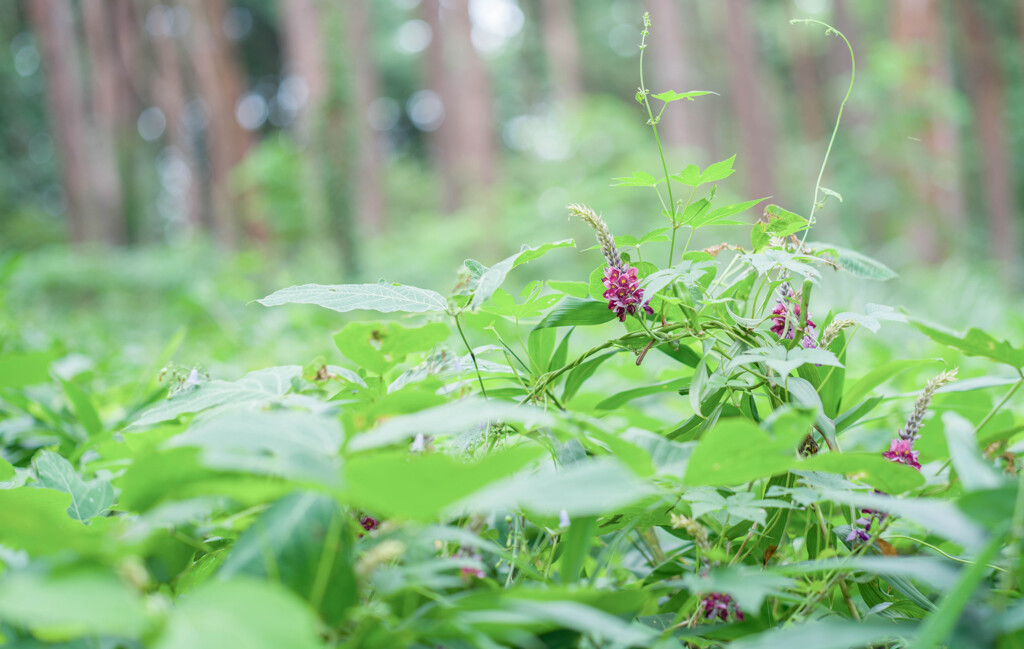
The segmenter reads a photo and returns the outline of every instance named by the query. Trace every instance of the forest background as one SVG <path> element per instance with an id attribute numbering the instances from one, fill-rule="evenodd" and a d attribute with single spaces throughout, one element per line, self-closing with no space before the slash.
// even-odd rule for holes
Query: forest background
<path id="1" fill-rule="evenodd" d="M 183 332 L 187 361 L 249 369 L 296 358 L 307 350 L 305 327 L 325 314 L 263 312 L 246 303 L 290 283 L 338 283 L 389 280 L 446 290 L 455 282 L 454 270 L 466 256 L 491 264 L 520 246 L 572 236 L 586 242 L 585 226 L 566 220 L 565 204 L 582 199 L 598 209 L 617 232 L 656 221 L 646 191 L 613 186 L 613 179 L 651 166 L 656 157 L 637 101 L 640 16 L 649 10 L 653 24 L 645 65 L 652 90 L 709 90 L 718 94 L 670 106 L 660 126 L 671 166 L 707 165 L 737 153 L 735 179 L 723 190 L 739 200 L 760 196 L 803 214 L 851 71 L 843 43 L 789 19 L 810 17 L 832 23 L 851 39 L 857 58 L 856 82 L 823 184 L 843 195 L 820 212 L 815 237 L 866 251 L 904 275 L 863 297 L 838 277 L 834 301 L 901 304 L 953 326 L 980 323 L 998 332 L 1020 331 L 1024 186 L 1024 2 L 955 0 L 350 0 L 342 3 L 311 0 L 21 0 L 0 5 L 0 245 L 0 347 L 63 347 L 90 355 L 118 348 L 127 367 L 142 365 L 177 332 Z M 587 255 L 569 253 L 533 264 L 520 281 L 542 276 L 557 264 L 563 278 L 587 272 Z M 701 246 L 728 239 L 712 230 Z"/>

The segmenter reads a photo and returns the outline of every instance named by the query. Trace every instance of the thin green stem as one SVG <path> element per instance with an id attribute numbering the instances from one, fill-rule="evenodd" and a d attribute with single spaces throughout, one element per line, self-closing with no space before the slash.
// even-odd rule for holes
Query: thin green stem
<path id="1" fill-rule="evenodd" d="M 803 233 L 800 244 L 801 250 L 806 240 L 807 234 L 814 223 L 814 214 L 818 205 L 818 196 L 820 192 L 822 179 L 840 123 L 844 108 L 852 93 L 855 75 L 855 58 L 852 46 L 844 34 L 830 25 L 821 21 L 813 19 L 793 19 L 790 23 L 812 23 L 826 27 L 826 34 L 833 33 L 843 39 L 849 50 L 851 62 L 851 73 L 849 86 L 846 94 L 840 106 L 835 123 L 816 182 L 812 203 L 808 218 L 808 226 Z"/>
<path id="2" fill-rule="evenodd" d="M 474 366 L 480 387 L 482 395 L 486 400 L 487 397 L 486 389 L 485 387 L 475 354 L 465 335 L 460 322 L 459 318 L 456 314 L 454 318 L 459 334 L 467 348 Z"/>

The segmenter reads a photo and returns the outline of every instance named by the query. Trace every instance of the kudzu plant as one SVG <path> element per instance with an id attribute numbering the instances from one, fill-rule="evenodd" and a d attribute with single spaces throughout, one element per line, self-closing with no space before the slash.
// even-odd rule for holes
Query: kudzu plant
<path id="1" fill-rule="evenodd" d="M 398 284 L 294 286 L 258 300 L 263 305 L 312 304 L 339 312 L 362 310 L 408 315 L 402 319 L 348 322 L 332 338 L 347 366 L 325 360 L 259 370 L 231 382 L 182 371 L 115 421 L 101 421 L 83 389 L 61 380 L 46 405 L 0 376 L 0 419 L 36 421 L 35 428 L 6 428 L 0 482 L 0 642 L 22 647 L 67 640 L 79 646 L 246 647 L 807 647 L 1017 646 L 1024 628 L 1021 586 L 1024 521 L 1021 414 L 1009 401 L 1024 381 L 1024 351 L 975 328 L 958 335 L 879 304 L 855 312 L 825 312 L 816 300 L 831 272 L 882 281 L 896 277 L 884 264 L 844 247 L 806 240 L 817 211 L 839 194 L 822 186 L 823 162 L 807 217 L 777 205 L 763 206 L 753 226 L 745 216 L 765 198 L 719 206 L 716 185 L 732 175 L 735 156 L 706 168 L 670 166 L 657 127 L 665 109 L 709 92 L 649 92 L 642 77 L 637 95 L 659 153 L 660 176 L 638 171 L 616 183 L 652 191 L 652 231 L 641 234 L 618 231 L 581 198 L 566 211 L 594 231 L 591 275 L 531 282 L 516 296 L 503 288 L 508 274 L 523 264 L 577 245 L 570 239 L 528 247 L 490 266 L 467 259 L 450 294 Z M 959 380 L 952 366 L 937 372 L 934 359 L 895 359 L 873 367 L 849 351 L 857 334 L 878 331 L 883 322 L 907 323 L 942 346 L 1012 368 Z M 749 240 L 691 249 L 697 229 L 729 225 L 750 233 Z M 928 369 L 932 378 L 906 395 L 882 390 L 899 373 Z M 651 24 L 645 15 L 640 70 Z M 993 405 L 988 390 L 1008 389 Z"/>

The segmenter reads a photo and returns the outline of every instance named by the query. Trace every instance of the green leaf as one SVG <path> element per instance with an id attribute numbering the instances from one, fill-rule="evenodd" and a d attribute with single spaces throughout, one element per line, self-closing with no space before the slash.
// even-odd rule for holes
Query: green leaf
<path id="1" fill-rule="evenodd" d="M 699 184 L 703 185 L 709 183 L 724 179 L 734 173 L 733 164 L 736 156 L 735 155 L 723 161 L 711 164 L 701 174 Z"/>
<path id="2" fill-rule="evenodd" d="M 869 453 L 822 453 L 797 462 L 792 466 L 797 469 L 842 474 L 854 479 L 860 480 L 883 492 L 896 495 L 915 489 L 923 485 L 925 481 L 921 473 L 911 467 L 889 461 L 877 454 Z"/>
<path id="3" fill-rule="evenodd" d="M 570 297 L 563 300 L 536 325 L 535 329 L 550 327 L 575 326 L 588 326 L 602 324 L 616 318 L 615 313 L 608 308 L 608 303 L 604 301 L 581 299 Z"/>
<path id="4" fill-rule="evenodd" d="M 671 90 L 656 94 L 652 94 L 651 97 L 667 103 L 683 100 L 693 101 L 695 97 L 711 94 L 715 95 L 719 94 L 712 91 L 690 91 L 681 93 Z"/>
<path id="5" fill-rule="evenodd" d="M 603 400 L 594 407 L 598 410 L 609 410 L 616 409 L 634 399 L 655 394 L 660 394 L 668 392 L 676 392 L 690 385 L 690 377 L 673 379 L 650 385 L 634 388 L 617 393 Z"/>
<path id="6" fill-rule="evenodd" d="M 443 296 L 433 291 L 397 284 L 373 284 L 324 285 L 310 284 L 290 287 L 280 290 L 262 299 L 256 301 L 264 306 L 276 306 L 289 303 L 312 304 L 340 312 L 346 312 L 354 310 L 370 310 L 382 312 L 442 312 L 447 310 L 447 304 Z"/>
<path id="7" fill-rule="evenodd" d="M 767 597 L 782 594 L 785 589 L 792 586 L 793 579 L 742 566 L 714 568 L 709 574 L 704 575 L 686 574 L 682 581 L 692 592 L 706 594 L 717 592 L 725 593 L 733 597 L 741 609 L 749 613 L 756 612 Z"/>
<path id="8" fill-rule="evenodd" d="M 597 518 L 592 516 L 578 517 L 571 520 L 569 529 L 562 539 L 563 548 L 559 563 L 560 567 L 560 578 L 562 583 L 576 583 L 579 579 L 580 574 L 592 543 L 592 539 L 596 530 Z"/>
<path id="9" fill-rule="evenodd" d="M 541 515 L 558 516 L 561 510 L 566 510 L 571 517 L 602 515 L 622 509 L 658 493 L 652 485 L 640 479 L 612 457 L 602 457 L 565 466 L 559 470 L 547 463 L 537 474 L 524 472 L 486 487 L 455 505 L 451 511 L 466 509 L 473 511 L 512 510 L 519 508 Z"/>
<path id="10" fill-rule="evenodd" d="M 50 381 L 49 367 L 55 356 L 48 352 L 8 353 L 0 354 L 0 388 L 18 388 Z"/>
<path id="11" fill-rule="evenodd" d="M 721 222 L 730 217 L 745 211 L 767 199 L 763 198 L 761 199 L 756 199 L 740 203 L 723 206 L 697 216 L 689 225 L 696 228 Z"/>
<path id="12" fill-rule="evenodd" d="M 946 439 L 953 466 L 965 490 L 972 491 L 998 488 L 1006 484 L 1006 480 L 981 454 L 978 449 L 978 441 L 975 435 L 973 425 L 956 412 L 948 411 L 941 415 Z"/>
<path id="13" fill-rule="evenodd" d="M 523 245 L 520 251 L 497 263 L 485 271 L 479 279 L 473 292 L 473 298 L 470 304 L 471 309 L 477 309 L 503 284 L 508 273 L 514 268 L 529 261 L 539 258 L 551 250 L 575 245 L 572 239 L 545 244 L 535 247 Z"/>
<path id="14" fill-rule="evenodd" d="M 168 619 L 162 635 L 154 645 L 155 649 L 223 649 L 227 647 L 244 647 L 248 649 L 322 649 L 324 645 L 315 615 L 305 604 L 282 586 L 255 579 L 236 578 L 230 581 L 205 583 L 177 602 Z"/>
<path id="15" fill-rule="evenodd" d="M 591 377 L 599 366 L 622 350 L 616 350 L 599 355 L 591 358 L 582 363 L 569 372 L 565 382 L 562 398 L 564 402 L 568 402 L 573 398 L 585 381 Z"/>
<path id="16" fill-rule="evenodd" d="M 67 515 L 72 496 L 66 493 L 45 488 L 21 487 L 12 489 L 0 489 L 0 510 L 3 514 L 3 523 L 0 527 L 0 543 L 14 549 L 24 549 L 34 557 L 71 551 L 88 556 L 102 556 L 117 549 L 105 535 L 115 520 L 101 517 L 92 521 L 87 527 Z"/>
<path id="17" fill-rule="evenodd" d="M 691 486 L 731 486 L 782 473 L 789 469 L 796 446 L 806 433 L 806 429 L 787 430 L 773 438 L 754 423 L 744 419 L 723 419 L 706 433 L 691 456 L 684 478 L 684 484 Z"/>
<path id="18" fill-rule="evenodd" d="M 103 427 L 90 397 L 78 386 L 75 383 L 61 379 L 60 381 L 79 421 L 90 437 L 97 435 L 102 431 Z"/>
<path id="19" fill-rule="evenodd" d="M 62 456 L 54 452 L 45 450 L 37 453 L 33 458 L 33 466 L 39 482 L 43 487 L 70 494 L 72 498 L 71 504 L 68 508 L 68 514 L 76 520 L 83 522 L 101 514 L 114 505 L 115 498 L 112 486 L 108 481 L 97 479 L 87 482 L 83 481 L 69 462 Z"/>
<path id="20" fill-rule="evenodd" d="M 870 620 L 848 621 L 832 618 L 776 628 L 738 640 L 729 645 L 730 649 L 776 649 L 780 647 L 795 647 L 819 649 L 855 649 L 878 644 L 885 644 L 887 640 L 899 637 L 914 637 L 914 627 L 910 625 Z"/>
<path id="21" fill-rule="evenodd" d="M 72 571 L 49 575 L 26 572 L 9 574 L 0 580 L 0 618 L 7 623 L 21 626 L 49 641 L 70 640 L 80 637 L 102 635 L 137 639 L 148 625 L 146 611 L 138 594 L 129 589 L 116 575 L 94 569 L 77 569 Z"/>
<path id="22" fill-rule="evenodd" d="M 624 177 L 614 178 L 615 182 L 612 186 L 647 187 L 654 187 L 658 182 L 657 178 L 651 174 L 644 172 L 635 172 L 629 177 Z"/>
<path id="23" fill-rule="evenodd" d="M 813 348 L 805 349 L 798 346 L 788 350 L 780 345 L 772 345 L 772 346 L 753 349 L 734 357 L 733 364 L 740 365 L 754 363 L 763 363 L 783 377 L 787 376 L 794 370 L 804 364 L 823 365 L 842 367 L 842 365 L 833 353 L 827 350 L 819 348 Z"/>
<path id="24" fill-rule="evenodd" d="M 222 580 L 245 576 L 272 580 L 280 583 L 318 609 L 326 622 L 334 626 L 343 619 L 346 611 L 359 601 L 352 561 L 352 536 L 348 529 L 349 517 L 332 498 L 317 493 L 292 493 L 273 504 L 235 542 L 217 574 Z"/>
<path id="25" fill-rule="evenodd" d="M 146 411 L 131 424 L 132 428 L 146 426 L 174 419 L 183 414 L 197 412 L 223 406 L 236 406 L 244 403 L 273 401 L 281 397 L 291 389 L 293 379 L 301 376 L 301 365 L 274 367 L 250 372 L 237 381 L 231 382 L 216 380 L 206 382 L 192 389 L 181 392 Z"/>
<path id="26" fill-rule="evenodd" d="M 691 164 L 686 167 L 678 174 L 671 176 L 672 179 L 674 179 L 683 184 L 695 187 L 699 186 L 700 182 L 700 168 Z"/>
<path id="27" fill-rule="evenodd" d="M 998 341 L 985 331 L 975 328 L 971 328 L 964 334 L 959 334 L 946 329 L 928 325 L 921 321 L 911 320 L 911 325 L 938 343 L 958 349 L 968 356 L 982 357 L 1006 364 L 1018 369 L 1024 367 L 1024 348 L 1013 347 L 1008 341 Z"/>
<path id="28" fill-rule="evenodd" d="M 281 477 L 299 482 L 314 481 L 327 486 L 336 485 L 338 478 L 338 453 L 341 446 L 342 432 L 337 418 L 290 410 L 270 411 L 229 411 L 228 412 L 198 419 L 183 433 L 172 438 L 165 444 L 165 448 L 192 447 L 202 450 L 201 463 L 209 468 Z"/>
<path id="29" fill-rule="evenodd" d="M 853 250 L 825 243 L 806 243 L 807 248 L 820 250 L 825 253 L 830 253 L 842 269 L 859 278 L 881 281 L 885 281 L 898 277 L 897 273 L 881 262 Z"/>
<path id="30" fill-rule="evenodd" d="M 6 460 L 0 457 L 0 482 L 5 482 L 10 480 L 15 477 L 16 473 L 13 465 Z"/>
<path id="31" fill-rule="evenodd" d="M 476 462 L 460 462 L 444 454 L 411 455 L 406 451 L 362 455 L 349 460 L 345 466 L 346 500 L 376 514 L 425 522 L 433 521 L 442 511 L 491 483 L 513 474 L 540 456 L 542 449 L 536 446 L 521 446 L 502 452 L 492 452 Z"/>
<path id="32" fill-rule="evenodd" d="M 340 352 L 358 365 L 378 375 L 382 375 L 390 369 L 405 360 L 406 356 L 412 353 L 429 351 L 436 345 L 446 340 L 450 335 L 450 331 L 446 324 L 435 322 L 412 328 L 408 328 L 396 322 L 350 322 L 338 333 L 334 335 L 334 341 Z"/>

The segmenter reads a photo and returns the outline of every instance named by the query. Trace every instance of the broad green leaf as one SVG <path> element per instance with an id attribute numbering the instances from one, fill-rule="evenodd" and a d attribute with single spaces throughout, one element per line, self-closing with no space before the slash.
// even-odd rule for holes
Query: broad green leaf
<path id="1" fill-rule="evenodd" d="M 788 252 L 782 250 L 770 249 L 759 253 L 741 255 L 741 259 L 752 266 L 760 274 L 766 274 L 778 267 L 781 267 L 803 277 L 816 281 L 821 277 L 817 269 L 801 260 L 812 260 L 813 258 Z"/>
<path id="2" fill-rule="evenodd" d="M 342 439 L 341 428 L 337 418 L 298 411 L 280 410 L 276 411 L 249 411 L 222 413 L 211 417 L 197 418 L 185 432 L 172 438 L 165 444 L 165 448 L 190 447 L 201 449 L 201 461 L 204 467 L 282 477 L 300 482 L 315 481 L 328 486 L 336 484 L 338 473 L 338 454 Z"/>
<path id="3" fill-rule="evenodd" d="M 692 101 L 697 97 L 711 94 L 715 95 L 719 94 L 712 91 L 691 91 L 680 93 L 673 90 L 669 90 L 656 94 L 652 94 L 651 97 L 667 103 L 682 100 L 687 100 Z"/>
<path id="4" fill-rule="evenodd" d="M 9 623 L 24 627 L 33 633 L 52 641 L 99 635 L 126 638 L 138 638 L 149 625 L 146 613 L 139 594 L 129 589 L 116 575 L 94 569 L 78 569 L 71 572 L 62 572 L 50 575 L 24 572 L 5 575 L 0 581 L 0 618 Z"/>
<path id="5" fill-rule="evenodd" d="M 520 446 L 504 452 L 492 452 L 476 462 L 462 462 L 443 454 L 429 454 L 411 455 L 406 451 L 360 455 L 346 462 L 344 497 L 346 501 L 383 516 L 430 522 L 441 512 L 455 503 L 470 496 L 487 485 L 511 475 L 539 457 L 542 451 L 538 446 Z"/>
<path id="6" fill-rule="evenodd" d="M 46 488 L 20 487 L 13 489 L 0 489 L 0 511 L 3 517 L 3 523 L 0 527 L 0 544 L 15 549 L 24 549 L 34 557 L 69 551 L 92 557 L 100 557 L 118 550 L 106 535 L 115 522 L 112 518 L 97 518 L 87 527 L 67 515 L 72 496 L 66 493 Z"/>
<path id="7" fill-rule="evenodd" d="M 853 320 L 858 324 L 871 331 L 876 332 L 880 329 L 882 320 L 901 322 L 906 322 L 908 318 L 890 306 L 870 303 L 865 305 L 864 313 L 844 312 L 840 313 L 835 316 L 834 320 L 840 320 L 844 319 Z"/>
<path id="8" fill-rule="evenodd" d="M 775 628 L 740 639 L 730 644 L 730 649 L 777 649 L 781 647 L 790 647 L 812 649 L 857 649 L 878 644 L 885 645 L 888 641 L 898 638 L 909 638 L 915 635 L 915 627 L 907 624 L 897 624 L 872 620 L 849 621 L 833 618 Z"/>
<path id="9" fill-rule="evenodd" d="M 881 281 L 885 281 L 898 277 L 897 273 L 881 262 L 853 250 L 826 243 L 815 242 L 806 244 L 806 248 L 819 250 L 832 256 L 842 269 L 859 278 Z"/>
<path id="10" fill-rule="evenodd" d="M 609 309 L 606 301 L 573 298 L 569 297 L 560 302 L 537 324 L 535 328 L 571 326 L 586 326 L 602 324 L 616 318 L 615 313 Z"/>
<path id="11" fill-rule="evenodd" d="M 725 160 L 709 165 L 701 174 L 699 183 L 702 185 L 724 179 L 734 173 L 733 164 L 736 156 L 735 155 Z"/>
<path id="12" fill-rule="evenodd" d="M 1016 348 L 1007 341 L 998 341 L 985 331 L 975 328 L 971 328 L 964 334 L 959 334 L 946 329 L 928 325 L 920 321 L 912 320 L 910 324 L 936 342 L 958 349 L 968 356 L 984 357 L 998 362 L 1007 364 L 1015 368 L 1024 368 L 1024 348 Z"/>
<path id="13" fill-rule="evenodd" d="M 953 466 L 959 479 L 967 491 L 994 489 L 1005 485 L 1007 481 L 981 454 L 978 449 L 978 441 L 974 433 L 974 426 L 956 412 L 948 411 L 942 415 L 946 440 Z"/>
<path id="14" fill-rule="evenodd" d="M 658 183 L 658 179 L 654 175 L 644 172 L 635 172 L 629 177 L 621 177 L 612 179 L 615 181 L 612 186 L 645 187 L 653 187 Z"/>
<path id="15" fill-rule="evenodd" d="M 473 298 L 470 304 L 471 309 L 478 309 L 503 283 L 508 273 L 517 266 L 540 257 L 554 249 L 575 246 L 573 239 L 569 239 L 533 247 L 524 245 L 520 251 L 497 263 L 485 271 L 479 279 L 473 293 Z"/>
<path id="16" fill-rule="evenodd" d="M 596 530 L 597 517 L 589 516 L 583 516 L 571 519 L 569 528 L 562 538 L 563 550 L 559 561 L 560 571 L 560 579 L 562 583 L 577 583 L 585 561 L 591 546 L 594 534 Z"/>
<path id="17" fill-rule="evenodd" d="M 358 593 L 352 563 L 352 535 L 348 528 L 350 524 L 348 516 L 333 499 L 323 495 L 298 491 L 276 502 L 257 519 L 235 542 L 219 570 L 219 579 L 226 580 L 247 576 L 277 581 L 319 610 L 325 621 L 332 625 L 340 622 L 349 608 L 358 602 Z"/>
<path id="18" fill-rule="evenodd" d="M 48 352 L 35 352 L 17 353 L 7 352 L 0 355 L 0 388 L 18 388 L 50 381 L 49 367 L 55 356 Z"/>
<path id="19" fill-rule="evenodd" d="M 134 428 L 150 425 L 173 419 L 183 414 L 196 412 L 222 406 L 235 406 L 246 403 L 275 401 L 291 389 L 293 379 L 301 376 L 301 365 L 273 367 L 248 373 L 237 381 L 232 382 L 213 380 L 179 393 L 146 411 L 130 425 Z"/>
<path id="20" fill-rule="evenodd" d="M 795 469 L 844 474 L 852 479 L 860 480 L 883 492 L 896 495 L 923 486 L 925 481 L 921 473 L 910 467 L 892 462 L 877 454 L 867 453 L 821 453 L 798 462 L 793 465 Z"/>
<path id="21" fill-rule="evenodd" d="M 489 486 L 453 506 L 453 513 L 465 509 L 474 511 L 512 510 L 520 508 L 539 515 L 556 516 L 564 509 L 571 517 L 602 515 L 627 507 L 658 493 L 652 485 L 643 481 L 612 457 L 603 457 L 569 465 L 557 470 L 548 463 L 537 473 L 523 472 Z"/>
<path id="22" fill-rule="evenodd" d="M 289 303 L 312 304 L 340 312 L 346 312 L 354 310 L 370 310 L 382 312 L 442 312 L 447 310 L 447 304 L 443 296 L 433 291 L 396 284 L 373 284 L 325 285 L 310 284 L 295 286 L 280 290 L 262 299 L 256 301 L 264 306 L 276 306 Z"/>
<path id="23" fill-rule="evenodd" d="M 733 364 L 740 365 L 754 363 L 763 363 L 778 372 L 780 376 L 785 377 L 798 367 L 805 364 L 827 365 L 841 367 L 842 365 L 833 353 L 827 350 L 819 348 L 811 348 L 805 349 L 799 346 L 788 350 L 780 345 L 771 345 L 773 346 L 753 349 L 737 356 L 733 360 Z"/>
<path id="24" fill-rule="evenodd" d="M 236 578 L 230 581 L 205 583 L 177 602 L 170 614 L 162 634 L 154 644 L 155 649 L 223 649 L 227 647 L 244 647 L 248 649 L 322 649 L 321 631 L 313 611 L 282 586 L 265 581 L 247 578 Z"/>
<path id="25" fill-rule="evenodd" d="M 696 165 L 690 164 L 685 167 L 679 174 L 674 174 L 671 178 L 683 184 L 695 187 L 699 186 L 700 182 L 700 169 Z"/>
<path id="26" fill-rule="evenodd" d="M 348 443 L 346 449 L 349 453 L 353 453 L 410 441 L 418 434 L 437 436 L 465 435 L 485 430 L 488 425 L 499 421 L 507 423 L 522 423 L 526 425 L 551 425 L 556 421 L 552 415 L 536 407 L 503 401 L 466 398 L 409 414 L 393 417 L 371 430 L 354 436 Z"/>
<path id="27" fill-rule="evenodd" d="M 754 423 L 744 419 L 723 419 L 706 433 L 697 446 L 687 465 L 684 484 L 691 486 L 730 486 L 786 472 L 792 463 L 795 449 L 806 433 L 805 430 L 788 431 L 773 438 Z"/>
<path id="28" fill-rule="evenodd" d="M 5 482 L 10 480 L 15 477 L 16 472 L 13 466 L 10 462 L 0 457 L 0 482 Z"/>
<path id="29" fill-rule="evenodd" d="M 408 328 L 396 322 L 366 322 L 357 321 L 349 323 L 334 336 L 334 342 L 341 353 L 361 367 L 381 376 L 390 369 L 405 360 L 406 356 L 412 353 L 429 351 L 436 345 L 446 340 L 450 334 L 448 326 L 440 322 L 429 323 L 418 327 Z"/>
<path id="30" fill-rule="evenodd" d="M 39 482 L 43 487 L 70 494 L 72 499 L 71 504 L 68 508 L 68 514 L 77 521 L 85 522 L 92 518 L 101 514 L 114 505 L 115 498 L 112 486 L 108 481 L 97 478 L 88 482 L 83 481 L 69 462 L 63 456 L 51 451 L 40 451 L 33 458 L 33 466 Z"/>

